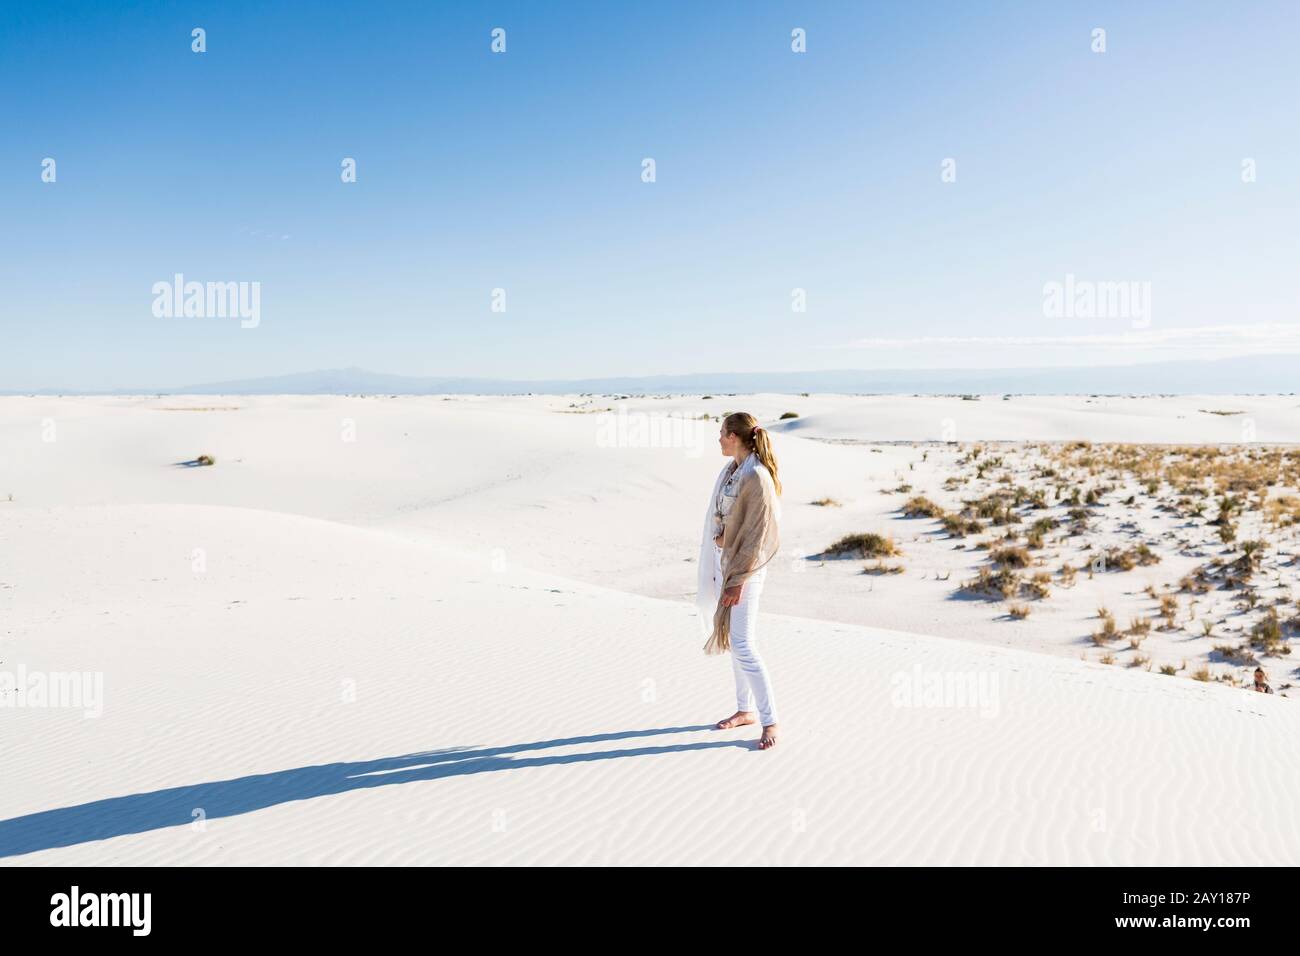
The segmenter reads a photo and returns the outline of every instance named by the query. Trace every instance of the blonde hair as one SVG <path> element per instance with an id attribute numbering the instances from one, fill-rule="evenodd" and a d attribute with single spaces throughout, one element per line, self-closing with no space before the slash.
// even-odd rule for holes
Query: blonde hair
<path id="1" fill-rule="evenodd" d="M 738 412 L 727 415 L 723 421 L 724 430 L 740 439 L 747 449 L 756 454 L 773 479 L 777 494 L 781 495 L 782 487 L 778 475 L 778 466 L 767 430 L 762 428 L 755 417 L 748 413 Z"/>

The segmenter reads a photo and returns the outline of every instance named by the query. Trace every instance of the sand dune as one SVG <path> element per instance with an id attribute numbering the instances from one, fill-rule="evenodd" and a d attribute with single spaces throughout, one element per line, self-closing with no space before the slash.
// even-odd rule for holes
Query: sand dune
<path id="1" fill-rule="evenodd" d="M 1300 779 L 1292 754 L 1300 713 L 1289 699 L 1081 661 L 1077 644 L 999 636 L 1007 625 L 980 622 L 921 577 L 863 592 L 863 575 L 805 560 L 834 533 L 897 507 L 878 490 L 912 462 L 905 447 L 871 449 L 787 435 L 777 445 L 788 468 L 786 551 L 767 588 L 764 642 L 783 708 L 781 745 L 769 754 L 753 750 L 754 728 L 719 733 L 709 725 L 732 709 L 729 661 L 704 657 L 686 594 L 702 500 L 720 459 L 687 447 L 609 448 L 593 437 L 602 399 L 7 399 L 0 402 L 0 671 L 103 674 L 102 714 L 88 717 L 80 706 L 3 708 L 12 785 L 0 792 L 0 863 L 618 863 L 1292 864 L 1300 844 L 1290 800 Z M 834 398 L 758 397 L 743 402 L 771 419 L 793 403 L 836 416 Z M 658 414 L 698 415 L 700 398 L 662 401 Z M 847 499 L 838 513 L 802 504 L 823 493 Z M 174 466 L 202 452 L 217 457 L 212 469 Z M 1040 628 L 1070 631 L 1070 609 Z M 915 632 L 924 615 L 943 636 Z"/>
<path id="2" fill-rule="evenodd" d="M 1300 396 L 1273 396 L 1025 396 L 980 395 L 967 400 L 960 397 L 917 396 L 901 401 L 895 396 L 877 396 L 839 402 L 826 411 L 817 411 L 775 427 L 800 436 L 836 440 L 909 441 L 1045 441 L 1078 440 L 1168 444 L 1254 441 L 1276 443 L 1300 443 Z"/>
<path id="3" fill-rule="evenodd" d="M 1300 775 L 1289 755 L 1300 718 L 1286 700 L 936 638 L 773 616 L 764 635 L 786 712 L 784 746 L 769 754 L 752 750 L 752 728 L 720 733 L 707 725 L 729 708 L 727 663 L 703 657 L 685 607 L 489 563 L 370 531 L 265 512 L 198 505 L 59 508 L 8 520 L 6 538 L 28 558 L 10 583 L 25 596 L 5 641 L 5 660 L 47 670 L 103 670 L 104 712 L 94 719 L 73 710 L 8 709 L 9 761 L 21 783 L 0 793 L 0 850 L 6 863 L 1066 863 L 1290 863 L 1300 840 L 1289 805 Z M 206 571 L 191 571 L 192 548 L 206 549 Z M 943 682 L 975 693 L 943 699 Z"/>

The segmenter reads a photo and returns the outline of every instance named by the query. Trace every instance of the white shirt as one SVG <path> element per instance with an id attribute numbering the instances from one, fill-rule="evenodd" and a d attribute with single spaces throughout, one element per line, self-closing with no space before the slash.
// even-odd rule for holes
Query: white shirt
<path id="1" fill-rule="evenodd" d="M 715 501 L 713 517 L 713 530 L 715 539 L 723 534 L 726 519 L 733 507 L 738 493 L 739 478 L 741 469 L 733 460 L 730 474 L 721 484 Z"/>

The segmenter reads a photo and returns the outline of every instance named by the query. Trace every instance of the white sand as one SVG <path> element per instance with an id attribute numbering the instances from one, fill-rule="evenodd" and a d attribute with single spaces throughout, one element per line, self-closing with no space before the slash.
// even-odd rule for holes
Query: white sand
<path id="1" fill-rule="evenodd" d="M 940 480 L 939 448 L 917 475 L 917 448 L 826 442 L 940 439 L 943 418 L 955 419 L 957 438 L 1240 441 L 1241 416 L 1206 415 L 1197 409 L 1246 410 L 1261 441 L 1300 441 L 1296 398 L 933 399 L 754 396 L 742 398 L 56 398 L 0 398 L 0 671 L 103 673 L 102 715 L 67 706 L 1 708 L 10 785 L 0 790 L 0 863 L 630 863 L 1294 864 L 1300 845 L 1291 803 L 1300 778 L 1292 753 L 1300 722 L 1295 700 L 1100 663 L 1088 640 L 1099 593 L 1123 615 L 1142 604 L 1141 586 L 1183 574 L 1175 558 L 1056 594 L 1024 622 L 950 595 L 978 556 L 924 541 L 881 488 Z M 781 742 L 773 752 L 754 751 L 755 728 L 710 730 L 732 707 L 730 661 L 706 656 L 688 603 L 704 498 L 719 465 L 710 422 L 696 447 L 608 447 L 611 424 L 636 443 L 643 413 L 692 415 L 744 407 L 767 419 L 795 409 L 802 427 L 777 436 L 786 487 L 785 548 L 766 587 L 763 642 L 782 708 Z M 860 563 L 807 561 L 838 535 L 875 525 L 900 536 L 909 570 L 886 579 L 862 576 Z M 1186 636 L 1152 636 L 1146 648 L 1158 660 L 1205 650 Z M 211 469 L 172 466 L 204 452 L 218 459 Z M 838 510 L 805 504 L 827 494 L 844 501 Z M 627 407 L 622 424 L 593 410 Z"/>

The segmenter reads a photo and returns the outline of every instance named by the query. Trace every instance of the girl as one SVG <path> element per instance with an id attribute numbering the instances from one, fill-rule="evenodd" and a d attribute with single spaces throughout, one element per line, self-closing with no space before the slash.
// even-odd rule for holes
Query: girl
<path id="1" fill-rule="evenodd" d="M 778 468 L 768 434 L 749 413 L 732 413 L 723 420 L 719 435 L 720 452 L 732 459 L 717 477 L 706 516 L 700 555 L 698 603 L 709 637 L 703 650 L 709 654 L 731 651 L 736 688 L 737 712 L 715 725 L 722 730 L 755 723 L 755 704 L 763 729 L 758 749 L 769 749 L 776 744 L 777 714 L 770 678 L 755 644 L 757 611 L 768 564 L 779 547 L 778 522 L 780 517 Z"/>

